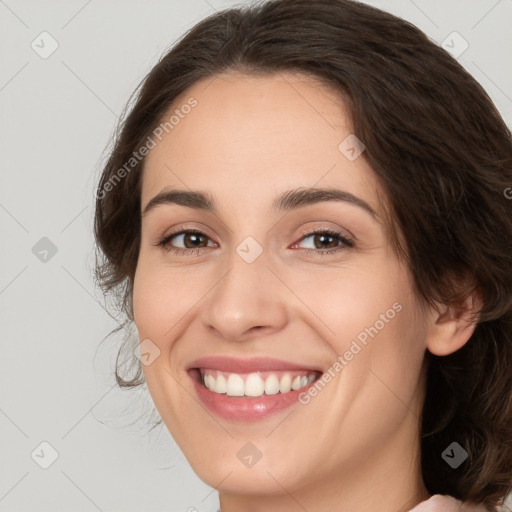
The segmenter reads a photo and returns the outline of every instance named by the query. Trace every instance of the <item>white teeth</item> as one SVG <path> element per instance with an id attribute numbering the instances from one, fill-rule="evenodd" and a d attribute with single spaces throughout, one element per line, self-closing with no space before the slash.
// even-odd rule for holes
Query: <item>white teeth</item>
<path id="1" fill-rule="evenodd" d="M 216 382 L 215 387 L 209 388 L 211 389 L 218 393 L 226 393 L 227 391 L 227 383 L 226 378 L 222 375 L 218 375 L 216 379 L 215 378 Z"/>
<path id="2" fill-rule="evenodd" d="M 270 395 L 276 394 L 280 391 L 280 386 L 279 381 L 276 375 L 272 375 L 268 376 L 265 382 L 265 394 Z"/>
<path id="3" fill-rule="evenodd" d="M 255 373 L 251 373 L 247 378 L 245 382 L 245 395 L 255 397 L 261 396 L 263 393 L 265 388 L 265 384 L 263 380 Z"/>
<path id="4" fill-rule="evenodd" d="M 205 385 L 210 389 L 214 389 L 215 383 L 215 378 L 211 375 L 206 375 L 205 380 Z"/>
<path id="5" fill-rule="evenodd" d="M 227 381 L 226 390 L 228 396 L 244 396 L 244 381 L 240 375 L 234 374 L 230 374 Z M 213 390 L 213 385 L 209 389 Z"/>
<path id="6" fill-rule="evenodd" d="M 301 386 L 301 378 L 302 377 L 298 376 L 294 378 L 292 382 L 292 390 L 296 390 L 300 388 Z"/>
<path id="7" fill-rule="evenodd" d="M 234 373 L 229 374 L 211 370 L 203 370 L 202 373 L 204 386 L 214 392 L 221 394 L 225 393 L 229 396 L 242 396 L 259 397 L 264 394 L 269 395 L 273 395 L 279 393 L 286 393 L 300 389 L 308 385 L 314 381 L 316 376 L 316 372 L 310 372 L 306 375 L 297 375 L 293 376 L 289 373 L 285 373 L 280 379 L 275 373 L 263 372 L 267 375 L 265 379 L 261 377 L 259 372 L 254 372 L 245 376 L 245 381 L 242 375 Z"/>
<path id="8" fill-rule="evenodd" d="M 292 381 L 291 377 L 289 374 L 285 374 L 287 375 L 283 376 L 280 382 L 280 392 L 282 393 L 286 393 L 290 391 L 291 391 L 291 387 Z"/>

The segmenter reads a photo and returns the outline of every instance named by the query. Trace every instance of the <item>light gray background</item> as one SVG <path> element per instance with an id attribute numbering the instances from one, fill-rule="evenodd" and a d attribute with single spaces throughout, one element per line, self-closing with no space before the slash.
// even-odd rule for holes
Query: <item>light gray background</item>
<path id="1" fill-rule="evenodd" d="M 103 151 L 129 95 L 159 57 L 184 31 L 210 13 L 239 2 L 215 0 L 118 1 L 83 0 L 0 0 L 0 131 L 1 157 L 0 208 L 0 318 L 1 326 L 0 421 L 0 511 L 186 511 L 193 506 L 199 511 L 215 510 L 218 494 L 196 477 L 165 428 L 147 435 L 144 421 L 129 424 L 153 410 L 147 393 L 134 393 L 115 389 L 112 368 L 120 335 L 100 341 L 117 323 L 105 312 L 103 299 L 93 283 L 93 189 L 101 167 Z M 413 22 L 439 44 L 455 30 L 470 44 L 459 60 L 487 90 L 508 124 L 512 126 L 512 0 L 376 0 L 367 2 Z M 42 45 L 38 34 L 46 30 L 58 43 L 58 49 L 45 60 L 32 49 L 31 43 Z M 42 236 L 49 238 L 58 250 L 43 263 L 31 250 Z M 59 454 L 49 469 L 43 469 L 34 461 L 50 463 L 51 450 L 39 444 L 46 440 Z"/>

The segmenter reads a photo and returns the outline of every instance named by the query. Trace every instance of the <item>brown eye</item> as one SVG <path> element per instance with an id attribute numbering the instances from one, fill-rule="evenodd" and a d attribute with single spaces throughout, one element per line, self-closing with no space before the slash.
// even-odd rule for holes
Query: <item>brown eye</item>
<path id="1" fill-rule="evenodd" d="M 323 233 L 321 234 L 316 234 L 312 235 L 314 242 L 315 248 L 322 249 L 334 247 L 338 246 L 337 237 Z M 327 247 L 329 245 L 332 247 Z"/>
<path id="2" fill-rule="evenodd" d="M 207 237 L 199 233 L 193 232 L 186 232 L 179 234 L 175 235 L 170 239 L 182 236 L 182 240 L 186 248 L 190 248 L 203 247 L 207 245 L 203 243 Z"/>
<path id="3" fill-rule="evenodd" d="M 296 245 L 298 245 L 302 242 L 308 239 L 312 239 L 312 243 L 309 242 L 310 247 L 303 249 L 309 253 L 315 253 L 321 255 L 331 254 L 339 251 L 345 248 L 354 246 L 354 242 L 335 230 L 317 230 L 309 233 L 304 233 L 303 236 Z"/>
<path id="4" fill-rule="evenodd" d="M 190 251 L 203 248 L 208 246 L 209 237 L 200 231 L 190 230 L 183 230 L 178 232 L 168 235 L 161 240 L 157 245 L 162 247 L 167 250 L 174 251 L 179 254 L 184 254 Z M 175 244 L 183 244 L 183 247 L 176 247 Z M 174 241 L 172 245 L 170 241 Z"/>

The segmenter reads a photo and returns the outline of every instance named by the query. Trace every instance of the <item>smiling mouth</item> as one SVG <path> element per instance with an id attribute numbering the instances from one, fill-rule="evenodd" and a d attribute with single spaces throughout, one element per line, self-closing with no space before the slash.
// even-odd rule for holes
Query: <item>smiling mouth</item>
<path id="1" fill-rule="evenodd" d="M 297 391 L 309 385 L 320 377 L 321 372 L 310 370 L 259 371 L 247 373 L 234 373 L 205 368 L 193 368 L 190 371 L 198 382 L 211 392 L 228 396 L 237 397 L 260 397 L 266 395 L 286 394 L 295 391 Z"/>

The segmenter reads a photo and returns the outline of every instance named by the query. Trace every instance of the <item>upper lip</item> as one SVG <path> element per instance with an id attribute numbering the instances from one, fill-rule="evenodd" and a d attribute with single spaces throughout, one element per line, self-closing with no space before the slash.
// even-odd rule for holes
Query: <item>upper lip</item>
<path id="1" fill-rule="evenodd" d="M 272 358 L 265 358 L 239 359 L 231 357 L 217 356 L 210 356 L 197 359 L 192 362 L 188 365 L 188 370 L 195 368 L 204 368 L 234 373 L 249 373 L 259 371 L 298 370 L 317 371 L 322 371 L 320 368 Z"/>

